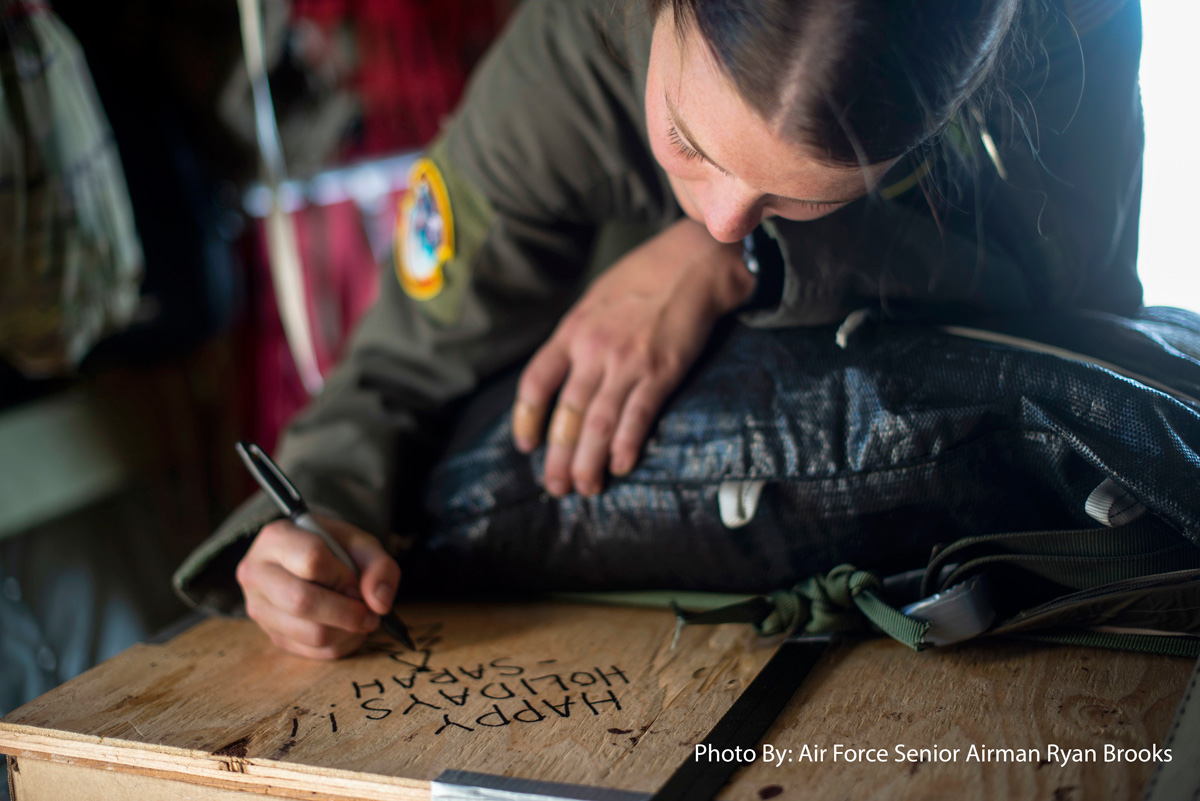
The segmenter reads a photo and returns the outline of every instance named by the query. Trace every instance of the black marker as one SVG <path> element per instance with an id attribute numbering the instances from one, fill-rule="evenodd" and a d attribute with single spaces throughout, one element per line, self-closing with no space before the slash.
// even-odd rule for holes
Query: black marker
<path id="1" fill-rule="evenodd" d="M 334 555 L 350 569 L 356 578 L 361 578 L 361 572 L 350 555 L 335 538 L 326 531 L 311 515 L 306 504 L 294 486 L 268 456 L 255 444 L 243 441 L 236 444 L 237 452 L 261 488 L 294 525 L 319 537 Z M 396 640 L 411 650 L 417 650 L 405 625 L 394 612 L 390 610 L 380 618 L 383 629 Z"/>

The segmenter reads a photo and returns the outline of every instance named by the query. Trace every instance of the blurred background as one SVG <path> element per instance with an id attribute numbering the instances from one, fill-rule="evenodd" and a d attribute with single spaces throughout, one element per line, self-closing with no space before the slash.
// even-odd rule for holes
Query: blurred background
<path id="1" fill-rule="evenodd" d="M 231 446 L 246 437 L 271 451 L 281 428 L 309 397 L 290 353 L 273 292 L 264 225 L 273 197 L 260 178 L 251 86 L 243 58 L 237 3 L 206 0 L 54 0 L 52 16 L 42 2 L 0 1 L 4 21 L 3 90 L 13 101 L 0 125 L 0 337 L 0 715 L 185 615 L 169 586 L 171 571 L 253 487 Z M 317 367 L 324 372 L 336 361 L 349 329 L 375 296 L 381 264 L 387 264 L 396 202 L 411 162 L 456 104 L 469 73 L 512 11 L 511 0 L 266 0 L 263 7 L 263 51 L 290 180 L 278 188 L 281 205 L 294 214 Z M 1145 3 L 1142 82 L 1147 132 L 1139 262 L 1148 304 L 1200 308 L 1200 272 L 1190 239 L 1200 167 L 1192 142 L 1197 121 L 1190 34 L 1200 28 L 1200 5 Z M 11 144 L 49 131 L 51 112 L 78 120 L 77 134 L 41 154 Z M 14 274 L 14 253 L 37 265 L 36 275 Z M 64 217 L 62 198 L 83 197 Z M 43 99 L 52 96 L 69 99 L 50 109 Z"/>
<path id="2" fill-rule="evenodd" d="M 1193 190 L 1200 185 L 1200 154 L 1196 154 L 1195 137 L 1200 125 L 1200 108 L 1195 101 L 1197 80 L 1200 76 L 1190 33 L 1200 29 L 1200 4 L 1144 2 L 1142 6 L 1144 37 L 1140 76 L 1146 125 L 1143 195 L 1139 239 L 1139 271 L 1144 287 L 1146 304 L 1200 309 L 1200 260 L 1193 237 L 1199 212 Z"/>
<path id="3" fill-rule="evenodd" d="M 0 0 L 0 298 L 0 715 L 180 619 L 188 612 L 170 588 L 173 569 L 254 488 L 232 445 L 243 437 L 272 450 L 282 424 L 307 400 L 276 309 L 263 226 L 272 195 L 262 184 L 251 83 L 244 59 L 238 2 L 204 0 L 56 0 L 52 3 Z M 323 371 L 332 366 L 353 323 L 375 296 L 381 264 L 387 263 L 396 202 L 415 154 L 433 138 L 458 100 L 468 74 L 510 15 L 512 0 L 267 0 L 261 3 L 262 50 L 288 174 L 302 177 L 278 188 L 282 206 L 294 213 L 316 360 Z"/>

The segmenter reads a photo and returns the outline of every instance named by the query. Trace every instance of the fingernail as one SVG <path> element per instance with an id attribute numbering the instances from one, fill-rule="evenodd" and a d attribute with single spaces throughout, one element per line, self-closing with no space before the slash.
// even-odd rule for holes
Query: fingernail
<path id="1" fill-rule="evenodd" d="M 552 480 L 546 483 L 546 488 L 549 493 L 554 496 L 559 497 L 565 496 L 568 492 L 569 488 L 565 481 L 558 480 Z"/>
<path id="2" fill-rule="evenodd" d="M 632 463 L 628 458 L 620 457 L 615 457 L 611 464 L 611 473 L 615 476 L 623 476 L 629 473 L 632 468 Z"/>
<path id="3" fill-rule="evenodd" d="M 392 587 L 385 583 L 381 583 L 375 588 L 374 595 L 377 601 L 383 606 L 390 607 L 393 601 L 394 591 Z"/>
<path id="4" fill-rule="evenodd" d="M 536 446 L 533 439 L 525 437 L 517 437 L 515 440 L 516 448 L 523 453 L 529 453 L 533 451 Z"/>
<path id="5" fill-rule="evenodd" d="M 598 495 L 599 489 L 595 484 L 589 483 L 583 483 L 576 486 L 580 494 L 588 497 Z"/>

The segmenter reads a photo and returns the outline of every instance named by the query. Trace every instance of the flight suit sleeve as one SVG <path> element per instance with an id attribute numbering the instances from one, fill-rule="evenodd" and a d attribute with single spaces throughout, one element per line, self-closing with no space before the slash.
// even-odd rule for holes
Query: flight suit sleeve
<path id="1" fill-rule="evenodd" d="M 638 158 L 649 158 L 640 139 L 628 67 L 599 41 L 595 12 L 606 4 L 527 0 L 504 35 L 477 70 L 460 109 L 414 175 L 427 196 L 401 203 L 394 270 L 383 271 L 380 298 L 361 324 L 347 356 L 320 396 L 289 428 L 275 456 L 314 510 L 341 518 L 381 538 L 394 549 L 415 515 L 418 486 L 442 443 L 453 407 L 488 377 L 529 357 L 580 292 L 596 224 L 644 204 L 636 195 L 654 190 L 628 180 Z M 278 515 L 260 494 L 250 499 L 176 573 L 176 588 L 192 604 L 219 611 L 235 611 L 242 601 L 233 570 L 261 526 Z"/>
<path id="2" fill-rule="evenodd" d="M 1093 2 L 1065 7 L 1051 5 L 1030 12 L 1021 46 L 1025 59 L 1007 72 L 1006 90 L 989 105 L 984 127 L 971 118 L 943 138 L 944 162 L 921 155 L 904 160 L 883 180 L 880 196 L 865 198 L 813 222 L 773 221 L 772 226 L 787 264 L 780 306 L 745 316 L 748 323 L 767 326 L 833 323 L 855 308 L 993 314 L 1084 308 L 1129 314 L 1141 306 L 1141 286 L 1135 270 L 1144 137 L 1138 82 L 1141 34 L 1139 3 Z M 996 145 L 995 159 L 986 152 L 984 130 Z"/>

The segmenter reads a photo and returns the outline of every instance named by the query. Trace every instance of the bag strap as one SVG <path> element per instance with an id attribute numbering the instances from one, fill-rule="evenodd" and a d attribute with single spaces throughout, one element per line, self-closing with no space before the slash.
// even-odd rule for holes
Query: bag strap
<path id="1" fill-rule="evenodd" d="M 1164 744 L 1164 749 L 1173 751 L 1170 762 L 1160 762 L 1152 776 L 1144 796 L 1144 801 L 1173 801 L 1179 799 L 1200 797 L 1200 761 L 1191 757 L 1192 750 L 1200 739 L 1200 661 L 1197 661 Z"/>
<path id="2" fill-rule="evenodd" d="M 755 749 L 769 728 L 818 662 L 831 641 L 826 638 L 790 638 L 784 642 L 698 746 L 718 752 L 736 748 Z M 648 801 L 696 801 L 713 799 L 743 763 L 736 760 L 704 760 L 689 756 Z"/>
<path id="3" fill-rule="evenodd" d="M 790 637 L 703 741 L 714 748 L 753 747 L 813 668 L 836 632 L 862 630 L 868 621 L 888 635 L 918 651 L 930 647 L 933 622 L 912 616 L 886 602 L 880 594 L 884 583 L 872 573 L 843 564 L 824 576 L 814 576 L 789 591 L 762 596 L 734 596 L 712 593 L 673 593 L 666 591 L 623 593 L 564 593 L 553 596 L 565 600 L 674 608 L 680 626 L 748 622 L 764 635 L 790 631 L 804 632 L 804 636 Z M 1198 660 L 1164 745 L 1179 755 L 1168 762 L 1160 763 L 1149 784 L 1143 801 L 1169 801 L 1185 797 L 1200 798 L 1200 761 L 1186 758 L 1180 745 L 1200 741 L 1200 664 Z M 1131 632 L 1083 631 L 1007 634 L 1030 640 L 1200 658 L 1200 637 Z M 709 762 L 688 758 L 649 801 L 714 798 L 740 765 L 735 762 Z M 1079 558 L 1111 559 L 1114 547 L 1136 558 L 1138 548 L 1129 548 L 1129 529 L 1110 539 L 1097 531 L 1065 533 L 1085 535 L 1068 545 L 1051 536 L 1051 550 L 1075 547 Z M 993 542 L 1032 541 L 1043 539 L 1047 532 L 1002 536 Z M 1156 541 L 1148 543 L 1152 554 L 1175 548 Z M 1175 571 L 1180 580 L 1195 580 L 1195 571 Z M 968 581 L 972 590 L 986 587 L 986 581 Z M 680 609 L 680 600 L 700 611 Z M 955 587 L 940 594 L 953 596 Z M 1099 574 L 1109 575 L 1108 566 Z"/>
<path id="4" fill-rule="evenodd" d="M 937 552 L 926 569 L 922 585 L 922 595 L 932 594 L 936 585 L 943 590 L 958 583 L 966 576 L 992 565 L 1007 564 L 1071 589 L 1081 590 L 1145 576 L 1200 566 L 1200 549 L 1150 516 L 1144 516 L 1124 525 L 1089 529 L 1022 532 L 964 538 Z"/>
<path id="5" fill-rule="evenodd" d="M 1141 631 L 1123 632 L 1052 628 L 1040 631 L 1006 625 L 1026 612 L 1080 599 L 1095 605 L 1110 594 L 1126 593 L 1144 583 L 1169 588 L 1195 582 L 1200 565 L 1200 548 L 1151 518 L 1144 517 L 1119 526 L 1080 530 L 1022 532 L 964 538 L 936 553 L 920 579 L 920 600 L 897 609 L 891 602 L 879 575 L 842 564 L 825 575 L 812 576 L 787 590 L 756 596 L 735 596 L 699 593 L 594 593 L 572 597 L 584 600 L 674 608 L 680 626 L 747 623 L 764 636 L 795 632 L 814 635 L 878 630 L 915 650 L 963 641 L 996 629 L 1006 636 L 1162 654 L 1200 656 L 1200 637 Z M 1019 592 L 1024 583 L 987 581 L 988 573 L 1007 566 L 1074 591 L 1035 603 L 1023 602 Z M 994 625 L 996 606 L 1018 610 Z"/>
<path id="6" fill-rule="evenodd" d="M 1153 634 L 1125 633 L 1098 631 L 1083 631 L 1079 632 L 1036 632 L 1006 635 L 1013 638 L 1040 642 L 1181 657 L 1200 657 L 1200 638 L 1192 636 L 1174 636 L 1166 634 Z"/>
<path id="7" fill-rule="evenodd" d="M 931 622 L 911 617 L 890 605 L 881 597 L 882 581 L 874 574 L 843 563 L 824 576 L 813 576 L 787 591 L 780 591 L 707 612 L 691 612 L 676 608 L 677 617 L 683 625 L 707 625 L 730 622 L 750 623 L 764 636 L 797 631 L 810 635 L 818 635 L 867 630 L 867 621 L 884 633 L 916 650 L 927 647 L 926 637 Z"/>

